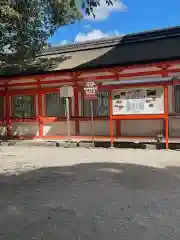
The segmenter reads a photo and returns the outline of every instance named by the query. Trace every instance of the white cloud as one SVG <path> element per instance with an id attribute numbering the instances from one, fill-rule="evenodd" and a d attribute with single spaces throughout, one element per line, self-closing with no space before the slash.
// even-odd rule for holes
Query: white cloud
<path id="1" fill-rule="evenodd" d="M 112 0 L 113 4 L 113 5 L 108 6 L 106 3 L 106 0 L 100 0 L 100 6 L 99 6 L 95 8 L 94 9 L 95 19 L 92 17 L 94 16 L 85 16 L 85 19 L 91 20 L 104 20 L 113 12 L 123 12 L 127 10 L 127 8 L 125 4 L 120 0 Z"/>
<path id="2" fill-rule="evenodd" d="M 105 38 L 109 38 L 118 36 L 122 36 L 124 35 L 117 30 L 110 31 L 106 32 L 104 32 L 98 29 L 93 29 L 95 30 L 90 31 L 87 33 L 85 33 L 79 32 L 76 36 L 73 42 L 81 42 L 93 40 Z M 59 44 L 64 45 L 69 44 L 72 43 L 67 40 L 64 40 Z"/>
<path id="3" fill-rule="evenodd" d="M 119 33 L 118 30 L 116 30 L 105 33 L 100 30 L 96 29 L 97 30 L 92 30 L 92 31 L 86 34 L 84 33 L 79 32 L 75 38 L 75 40 L 73 41 L 77 42 L 81 42 L 85 41 L 98 39 L 112 37 L 119 36 L 123 35 Z"/>
<path id="4" fill-rule="evenodd" d="M 67 40 L 63 40 L 63 42 L 62 40 L 60 44 L 64 45 L 69 43 L 68 42 Z"/>

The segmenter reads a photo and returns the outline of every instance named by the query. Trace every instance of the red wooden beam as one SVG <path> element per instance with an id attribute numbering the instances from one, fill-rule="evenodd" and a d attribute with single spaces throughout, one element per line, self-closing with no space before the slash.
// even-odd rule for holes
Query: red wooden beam
<path id="1" fill-rule="evenodd" d="M 19 80 L 27 80 L 31 78 L 34 78 L 35 80 L 41 78 L 41 81 L 43 81 L 42 79 L 50 77 L 50 78 L 54 77 L 58 77 L 71 76 L 72 80 L 76 75 L 76 78 L 79 78 L 81 74 L 88 74 L 106 72 L 112 72 L 112 70 L 113 68 L 103 68 L 102 69 L 78 71 L 78 72 L 71 73 L 67 72 L 66 73 L 58 72 L 54 72 L 46 74 L 37 75 L 18 77 L 10 77 L 2 79 L 1 81 L 3 81 L 7 83 L 8 81 Z M 165 63 L 167 67 L 171 66 L 175 64 L 179 64 L 180 62 L 180 61 L 166 61 L 168 62 L 164 62 L 154 63 L 134 65 L 122 67 L 123 66 L 117 67 L 119 66 L 115 67 L 116 72 L 119 67 L 120 69 L 118 70 L 122 71 L 124 68 L 124 70 L 129 69 L 136 69 L 144 67 L 156 67 L 161 68 L 163 67 Z M 174 69 L 170 69 L 168 70 L 172 72 L 175 71 L 176 73 L 176 70 Z M 68 80 L 69 79 L 64 80 L 67 82 Z"/>
<path id="2" fill-rule="evenodd" d="M 72 85 L 72 79 L 69 79 L 65 80 L 54 80 L 44 81 L 40 81 L 40 83 L 45 85 L 48 84 L 55 84 L 62 83 L 66 84 L 67 83 L 71 83 Z M 16 86 L 14 87 L 21 86 L 36 86 L 38 85 L 37 82 L 22 82 L 20 83 L 12 83 L 8 84 L 8 87 L 11 87 Z"/>
<path id="3" fill-rule="evenodd" d="M 157 70 L 155 71 L 140 72 L 132 73 L 124 73 L 118 74 L 118 79 L 124 78 L 128 78 L 144 76 L 158 75 L 162 75 L 163 71 L 164 70 Z M 75 80 L 70 79 L 64 80 L 57 80 L 41 81 L 40 83 L 44 85 L 57 84 L 68 84 L 73 85 L 73 83 L 71 82 L 83 81 L 83 82 L 87 80 L 87 78 L 81 77 L 80 77 Z M 37 86 L 37 83 L 35 82 L 25 82 L 23 83 L 11 83 L 7 86 L 10 87 L 15 87 L 20 86 L 18 87 L 25 86 Z M 97 81 L 100 80 L 105 80 L 109 79 L 113 80 L 117 80 L 117 76 L 115 74 L 111 74 L 109 75 L 101 76 L 97 76 L 95 77 Z M 171 70 L 168 71 L 170 72 L 178 72 L 173 69 Z M 179 73 L 180 71 L 179 69 Z M 13 89 L 12 90 L 13 92 Z"/>
<path id="4" fill-rule="evenodd" d="M 118 74 L 118 79 L 127 78 L 137 77 L 146 76 L 158 75 L 162 75 L 164 70 L 160 69 L 162 70 L 150 71 L 144 72 L 128 73 L 124 73 Z M 70 83 L 70 85 L 73 85 L 73 81 L 72 79 L 68 79 L 66 80 L 57 80 L 41 81 L 41 84 L 48 85 L 52 84 L 56 84 L 60 83 L 61 84 L 65 84 Z M 35 82 L 27 82 L 22 83 L 12 83 L 8 85 L 8 87 L 19 86 L 37 86 L 37 83 Z M 96 80 L 105 80 L 109 79 L 113 80 L 117 80 L 117 78 L 115 74 L 109 74 L 111 75 L 100 76 L 96 76 Z M 169 73 L 173 73 L 180 72 L 180 69 L 169 69 L 168 71 Z M 80 77 L 75 80 L 77 81 L 86 81 L 86 78 L 82 77 Z M 14 91 L 13 88 L 12 91 Z M 28 88 L 27 90 L 29 90 Z"/>
<path id="5" fill-rule="evenodd" d="M 129 120 L 133 119 L 134 120 L 139 119 L 137 120 L 144 119 L 155 119 L 153 120 L 158 119 L 165 119 L 165 115 L 164 114 L 154 115 L 146 114 L 148 115 L 137 115 L 133 114 L 135 115 L 113 115 L 112 118 L 113 120 L 120 119 L 125 120 Z"/>
<path id="6" fill-rule="evenodd" d="M 8 93 L 10 96 L 19 95 L 26 95 L 31 94 L 29 95 L 34 95 L 38 93 L 38 89 L 36 88 L 34 89 L 24 89 L 10 90 L 8 88 Z"/>
<path id="7" fill-rule="evenodd" d="M 163 74 L 164 67 L 166 66 L 169 73 L 173 73 L 180 72 L 180 69 L 168 69 L 168 67 L 172 65 L 172 62 L 168 62 L 170 63 L 163 63 L 153 64 L 156 66 L 162 69 L 158 70 L 150 71 L 138 72 L 138 68 L 141 68 L 145 65 L 142 65 L 134 66 L 134 69 L 137 69 L 137 72 L 133 73 L 117 73 L 117 67 L 115 68 L 104 69 L 104 72 L 109 72 L 112 73 L 104 76 L 96 76 L 96 78 L 97 80 L 116 79 L 116 75 L 118 74 L 118 77 L 121 78 L 125 78 L 142 76 L 161 75 Z M 46 77 L 53 77 L 53 75 L 49 76 L 50 75 L 44 75 L 46 76 L 41 75 L 40 79 L 41 84 L 47 84 L 70 83 L 80 81 L 86 81 L 87 78 L 79 76 L 81 75 L 77 73 L 77 76 L 79 77 L 69 79 L 65 79 L 53 80 L 46 81 L 42 80 Z M 10 83 L 7 85 L 12 87 L 15 86 L 37 86 L 37 82 L 27 82 L 21 83 Z M 96 70 L 95 73 L 103 72 L 103 69 L 98 69 L 100 70 Z M 123 68 L 125 69 L 133 69 L 132 65 L 128 67 Z M 93 74 L 94 70 L 92 70 L 88 72 Z M 22 79 L 27 79 L 27 81 L 30 77 L 30 76 Z M 75 77 L 75 73 L 71 75 Z M 120 71 L 124 70 L 123 69 L 121 67 Z M 37 79 L 37 76 L 35 76 L 34 79 Z M 146 65 L 144 66 L 148 66 L 150 65 Z M 14 79 L 14 80 L 18 80 L 16 79 Z M 80 72 L 83 73 L 85 72 Z M 13 79 L 13 77 L 12 79 L 11 82 Z"/>
<path id="8" fill-rule="evenodd" d="M 4 82 L 9 83 L 7 82 L 12 81 L 15 80 L 13 81 L 24 80 L 33 79 L 37 80 L 50 77 L 50 78 L 55 77 L 64 77 L 71 76 L 71 73 L 67 72 L 66 73 L 58 72 L 51 72 L 53 73 L 42 74 L 23 76 L 16 76 L 8 77 L 4 77 L 4 80 L 2 77 L 2 80 L 0 78 L 0 81 L 4 81 Z"/>
<path id="9" fill-rule="evenodd" d="M 168 71 L 168 73 L 179 73 L 180 71 L 180 69 L 167 69 Z"/>

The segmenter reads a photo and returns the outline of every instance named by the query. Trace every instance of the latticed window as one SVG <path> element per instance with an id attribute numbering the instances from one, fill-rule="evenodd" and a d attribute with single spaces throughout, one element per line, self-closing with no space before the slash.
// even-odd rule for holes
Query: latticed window
<path id="1" fill-rule="evenodd" d="M 99 91 L 95 100 L 93 100 L 93 112 L 94 116 L 98 117 L 99 116 L 109 116 L 109 94 L 107 90 L 103 90 L 105 91 Z M 85 99 L 84 98 L 83 105 L 83 112 L 85 117 L 90 117 L 91 115 L 90 101 Z"/>
<path id="2" fill-rule="evenodd" d="M 180 85 L 176 85 L 175 88 L 175 112 L 180 113 Z"/>
<path id="3" fill-rule="evenodd" d="M 2 96 L 0 96 L 0 120 L 3 120 L 4 118 L 4 97 Z"/>
<path id="4" fill-rule="evenodd" d="M 31 118 L 35 116 L 35 100 L 34 96 L 30 95 L 25 95 L 21 96 L 14 96 L 12 99 L 12 117 L 17 118 Z"/>
<path id="5" fill-rule="evenodd" d="M 58 93 L 49 93 L 51 94 L 46 94 L 46 116 L 51 117 L 64 117 L 66 114 L 66 103 L 65 98 L 60 98 L 60 94 Z"/>

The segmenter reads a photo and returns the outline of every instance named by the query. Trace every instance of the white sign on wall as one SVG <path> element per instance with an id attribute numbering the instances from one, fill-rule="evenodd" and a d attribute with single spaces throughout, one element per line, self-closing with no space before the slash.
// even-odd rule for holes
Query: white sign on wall
<path id="1" fill-rule="evenodd" d="M 117 90 L 113 91 L 112 95 L 113 99 L 112 104 L 113 115 L 117 115 L 138 114 L 163 114 L 164 112 L 164 89 L 163 87 L 159 87 L 153 88 L 147 87 L 149 88 L 137 88 L 125 89 Z"/>
<path id="2" fill-rule="evenodd" d="M 63 86 L 60 88 L 60 97 L 65 97 L 65 98 L 69 97 L 73 97 L 74 93 L 73 91 L 73 87 L 71 86 L 65 86 L 67 85 Z"/>

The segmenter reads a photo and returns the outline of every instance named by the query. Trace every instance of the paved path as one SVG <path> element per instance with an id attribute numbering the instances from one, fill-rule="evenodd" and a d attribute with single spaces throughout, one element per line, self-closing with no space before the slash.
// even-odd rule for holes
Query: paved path
<path id="1" fill-rule="evenodd" d="M 19 147 L 2 147 L 0 153 L 0 239 L 13 240 L 19 239 L 26 240 L 35 239 L 76 240 L 82 239 L 105 240 L 126 239 L 141 240 L 180 239 L 180 152 L 176 151 L 168 151 L 120 149 L 97 149 L 93 150 L 87 149 L 75 149 Z"/>

